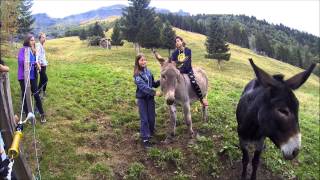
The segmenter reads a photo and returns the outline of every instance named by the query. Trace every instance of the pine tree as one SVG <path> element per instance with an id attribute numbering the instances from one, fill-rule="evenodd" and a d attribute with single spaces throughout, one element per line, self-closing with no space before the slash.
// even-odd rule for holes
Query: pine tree
<path id="1" fill-rule="evenodd" d="M 220 64 L 222 60 L 228 61 L 230 58 L 231 54 L 227 52 L 229 51 L 228 44 L 226 44 L 224 34 L 223 29 L 220 23 L 217 18 L 213 18 L 210 23 L 208 27 L 207 38 L 205 45 L 206 45 L 207 53 L 208 53 L 205 57 L 210 59 L 214 59 L 218 61 L 219 70 L 220 68 Z"/>
<path id="2" fill-rule="evenodd" d="M 302 58 L 301 53 L 299 48 L 293 48 L 291 52 L 290 53 L 290 64 L 297 66 L 302 68 Z"/>
<path id="3" fill-rule="evenodd" d="M 100 26 L 98 22 L 95 22 L 95 23 L 92 29 L 92 35 L 94 36 L 105 37 L 104 31 L 101 25 Z"/>
<path id="4" fill-rule="evenodd" d="M 123 42 L 120 35 L 120 30 L 119 23 L 118 20 L 115 24 L 114 29 L 113 27 L 113 32 L 111 36 L 111 41 L 112 45 L 118 46 L 122 46 L 123 44 Z"/>
<path id="5" fill-rule="evenodd" d="M 121 21 L 121 31 L 124 39 L 125 39 L 129 42 L 133 42 L 135 46 L 136 52 L 141 52 L 140 51 L 140 46 L 138 42 L 138 33 L 143 30 L 142 24 L 143 26 L 143 22 L 146 18 L 145 17 L 149 15 L 148 11 L 149 11 L 148 5 L 149 6 L 151 0 L 129 0 L 129 7 L 128 7 L 124 9 Z M 137 50 L 138 47 L 138 51 Z"/>
<path id="6" fill-rule="evenodd" d="M 31 8 L 33 4 L 32 1 L 33 0 L 21 0 L 18 9 L 19 14 L 18 17 L 18 28 L 17 32 L 18 34 L 18 38 L 21 38 L 25 36 L 25 34 L 30 33 L 31 33 L 33 29 L 32 26 L 35 20 L 32 16 Z"/>
<path id="7" fill-rule="evenodd" d="M 151 11 L 147 11 L 143 19 L 144 19 L 140 29 L 137 35 L 137 40 L 140 45 L 145 48 L 157 48 L 161 46 L 160 33 L 160 32 L 162 28 L 162 23 L 160 19 L 159 18 L 155 18 L 155 14 L 154 10 L 149 10 Z"/>
<path id="8" fill-rule="evenodd" d="M 164 27 L 161 33 L 161 38 L 162 48 L 168 49 L 169 57 L 170 55 L 170 49 L 174 49 L 175 47 L 175 40 L 176 34 L 169 22 L 167 21 L 164 25 Z"/>
<path id="9" fill-rule="evenodd" d="M 276 53 L 276 58 L 284 62 L 287 62 L 288 63 L 289 58 L 290 54 L 289 49 L 281 45 L 279 46 L 278 47 Z"/>
<path id="10" fill-rule="evenodd" d="M 256 50 L 260 53 L 265 53 L 267 56 L 272 57 L 274 56 L 274 51 L 268 39 L 265 34 L 259 33 L 256 36 Z"/>
<path id="11" fill-rule="evenodd" d="M 85 29 L 81 29 L 79 33 L 79 39 L 82 40 L 86 40 L 87 38 L 87 31 L 86 33 Z"/>

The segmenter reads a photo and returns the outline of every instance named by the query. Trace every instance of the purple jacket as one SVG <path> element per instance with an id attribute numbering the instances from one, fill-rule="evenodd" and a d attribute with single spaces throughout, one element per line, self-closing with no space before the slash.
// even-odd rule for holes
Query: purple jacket
<path id="1" fill-rule="evenodd" d="M 27 48 L 28 47 L 23 47 L 19 50 L 18 57 L 18 80 L 24 80 L 24 70 L 25 54 L 25 48 Z M 30 75 L 30 79 L 35 79 L 36 72 L 35 69 L 36 56 L 31 53 L 30 54 L 29 58 L 30 60 L 30 69 L 31 67 Z"/>

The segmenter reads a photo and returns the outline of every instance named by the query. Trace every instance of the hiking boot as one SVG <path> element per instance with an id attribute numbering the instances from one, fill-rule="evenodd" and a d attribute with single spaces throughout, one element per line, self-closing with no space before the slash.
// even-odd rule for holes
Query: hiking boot
<path id="1" fill-rule="evenodd" d="M 174 142 L 174 135 L 168 135 L 164 141 L 162 141 L 162 143 L 168 145 L 166 144 L 170 144 Z"/>
<path id="2" fill-rule="evenodd" d="M 46 122 L 45 115 L 43 114 L 41 115 L 40 116 L 40 121 L 41 123 L 45 123 Z"/>
<path id="3" fill-rule="evenodd" d="M 150 149 L 152 146 L 152 145 L 149 140 L 142 140 L 143 147 L 146 149 Z"/>

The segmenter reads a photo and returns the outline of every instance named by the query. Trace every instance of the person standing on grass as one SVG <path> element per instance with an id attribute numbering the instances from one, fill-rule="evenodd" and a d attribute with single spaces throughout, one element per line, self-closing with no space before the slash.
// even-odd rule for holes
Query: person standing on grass
<path id="1" fill-rule="evenodd" d="M 38 87 L 39 87 L 39 91 L 42 92 L 42 97 L 43 99 L 46 95 L 46 89 L 48 81 L 48 78 L 46 72 L 47 67 L 48 63 L 45 52 L 44 46 L 46 39 L 46 34 L 42 32 L 39 35 L 39 43 L 36 44 L 37 54 L 37 62 L 39 63 L 41 67 L 40 74 L 40 79 Z"/>
<path id="2" fill-rule="evenodd" d="M 191 51 L 192 50 L 187 47 L 186 48 L 186 44 L 181 36 L 176 36 L 175 41 L 176 46 L 176 50 L 172 53 L 171 59 L 174 63 L 175 61 L 176 66 L 182 74 L 187 74 L 190 80 L 190 82 L 193 88 L 200 100 L 200 101 L 203 106 L 208 106 L 208 102 L 203 96 L 200 88 L 196 81 L 192 67 Z"/>
<path id="3" fill-rule="evenodd" d="M 147 69 L 147 60 L 143 54 L 138 54 L 135 59 L 134 74 L 134 80 L 137 87 L 136 91 L 136 95 L 140 118 L 140 135 L 143 145 L 146 149 L 151 147 L 150 138 L 154 135 L 155 131 L 155 103 L 154 96 L 160 96 L 160 92 L 154 90 L 153 88 L 159 87 L 161 81 L 155 81 L 153 76 L 149 69 Z"/>
<path id="4" fill-rule="evenodd" d="M 46 122 L 44 110 L 43 109 L 41 100 L 39 94 L 37 83 L 37 67 L 40 71 L 42 69 L 41 68 L 40 64 L 36 62 L 36 56 L 35 39 L 33 35 L 29 34 L 30 35 L 27 35 L 24 41 L 23 46 L 19 51 L 18 56 L 18 80 L 20 84 L 21 90 L 22 100 L 24 95 L 25 89 L 25 80 L 31 79 L 30 80 L 31 91 L 34 97 L 36 104 L 36 106 L 40 114 L 41 119 L 39 120 L 43 123 Z M 25 61 L 29 62 L 29 64 L 30 72 L 29 77 L 24 77 L 24 65 Z M 26 101 L 24 101 L 23 108 L 26 116 L 28 112 Z"/>

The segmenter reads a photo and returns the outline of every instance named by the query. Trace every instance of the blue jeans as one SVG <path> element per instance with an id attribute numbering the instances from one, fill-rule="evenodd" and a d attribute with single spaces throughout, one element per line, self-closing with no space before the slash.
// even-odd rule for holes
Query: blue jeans
<path id="1" fill-rule="evenodd" d="M 140 135 L 142 139 L 142 140 L 146 140 L 150 138 L 150 136 L 154 134 L 155 126 L 155 103 L 154 98 L 149 98 L 151 99 L 145 98 L 147 99 L 138 99 L 138 103 L 140 119 Z"/>

